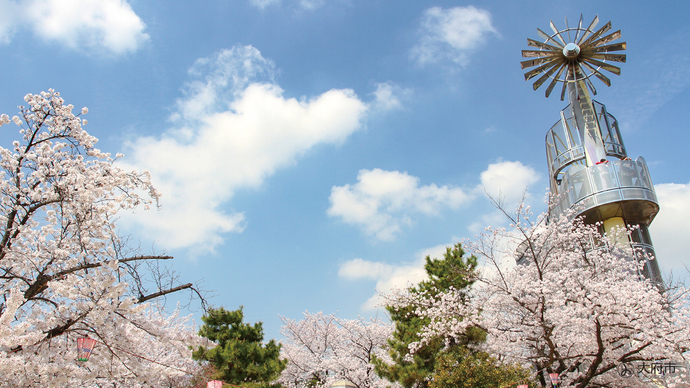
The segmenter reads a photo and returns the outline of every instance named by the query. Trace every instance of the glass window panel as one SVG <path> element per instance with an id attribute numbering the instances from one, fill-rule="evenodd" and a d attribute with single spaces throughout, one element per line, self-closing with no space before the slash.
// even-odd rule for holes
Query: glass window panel
<path id="1" fill-rule="evenodd" d="M 610 115 L 607 115 L 610 128 L 613 139 L 615 139 L 615 142 L 623 146 L 623 143 L 619 128 L 618 123 L 614 116 Z"/>
<path id="2" fill-rule="evenodd" d="M 645 199 L 645 191 L 642 189 L 631 189 L 630 188 L 622 190 L 623 194 L 623 199 Z"/>
<path id="3" fill-rule="evenodd" d="M 638 161 L 635 164 L 637 168 L 638 174 L 640 175 L 641 181 L 641 187 L 645 187 L 650 189 L 654 189 L 653 188 L 650 177 L 647 172 L 646 166 L 645 164 Z"/>
<path id="4" fill-rule="evenodd" d="M 577 164 L 571 166 L 567 172 L 564 181 L 566 181 L 569 189 L 568 195 L 571 205 L 590 193 L 589 182 L 584 166 Z"/>
<path id="5" fill-rule="evenodd" d="M 588 169 L 590 172 L 594 186 L 594 191 L 601 191 L 617 187 L 617 184 L 614 172 L 611 166 L 611 162 L 607 163 L 604 163 L 593 166 Z"/>
<path id="6" fill-rule="evenodd" d="M 609 203 L 621 200 L 621 194 L 619 190 L 613 190 L 606 192 L 597 194 L 597 201 L 600 205 L 601 204 Z"/>
<path id="7" fill-rule="evenodd" d="M 614 166 L 616 170 L 619 180 L 621 187 L 641 187 L 640 179 L 637 168 L 633 161 L 627 160 L 623 160 L 615 162 Z"/>

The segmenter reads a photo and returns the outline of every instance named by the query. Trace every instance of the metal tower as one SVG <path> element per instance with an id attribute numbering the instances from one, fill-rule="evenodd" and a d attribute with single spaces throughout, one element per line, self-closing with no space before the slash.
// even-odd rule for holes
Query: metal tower
<path id="1" fill-rule="evenodd" d="M 551 193 L 560 201 L 550 214 L 556 217 L 569 208 L 577 209 L 577 215 L 585 216 L 585 222 L 591 224 L 599 222 L 602 234 L 617 226 L 639 226 L 631 234 L 631 245 L 641 248 L 647 253 L 655 254 L 648 228 L 660 208 L 645 160 L 641 156 L 634 160 L 629 158 L 616 120 L 601 103 L 595 101 L 590 97 L 597 94 L 591 78 L 596 77 L 609 87 L 612 82 L 602 73 L 602 69 L 620 76 L 620 69 L 609 62 L 625 62 L 626 54 L 614 53 L 626 49 L 626 42 L 608 44 L 622 37 L 620 30 L 606 35 L 611 29 L 610 21 L 596 31 L 598 16 L 585 28 L 581 16 L 577 27 L 569 27 L 566 17 L 566 29 L 560 30 L 551 22 L 552 35 L 537 28 L 537 33 L 543 42 L 528 38 L 528 45 L 537 50 L 522 50 L 522 56 L 531 59 L 521 62 L 522 69 L 537 67 L 525 73 L 525 80 L 540 76 L 533 84 L 534 91 L 550 79 L 545 95 L 547 99 L 558 83 L 562 83 L 561 101 L 567 94 L 570 104 L 560 112 L 560 119 L 546 134 L 546 148 Z M 661 277 L 657 260 L 647 261 L 642 274 L 661 285 Z"/>

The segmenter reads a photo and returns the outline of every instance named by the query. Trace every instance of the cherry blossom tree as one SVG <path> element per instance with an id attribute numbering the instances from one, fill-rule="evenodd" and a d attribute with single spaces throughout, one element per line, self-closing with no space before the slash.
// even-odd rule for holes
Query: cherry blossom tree
<path id="1" fill-rule="evenodd" d="M 420 316 L 415 313 L 437 295 L 452 289 L 457 296 L 461 292 L 470 290 L 477 277 L 477 258 L 473 256 L 465 257 L 461 244 L 457 243 L 453 248 L 447 247 L 442 259 L 432 259 L 427 255 L 425 267 L 429 279 L 406 289 L 405 293 L 423 295 L 424 305 L 412 304 L 402 307 L 397 303 L 386 307 L 395 327 L 386 347 L 392 363 L 383 361 L 374 356 L 373 362 L 379 375 L 389 380 L 398 382 L 406 388 L 493 388 L 510 382 L 523 380 L 528 374 L 527 370 L 516 365 L 506 365 L 499 362 L 484 352 L 476 350 L 476 345 L 485 339 L 485 331 L 471 325 L 461 337 L 455 333 L 453 337 L 440 336 L 436 338 L 425 337 L 424 344 L 411 353 L 409 345 L 420 340 L 420 332 L 431 320 L 425 315 Z M 454 319 L 463 319 L 460 315 Z"/>
<path id="2" fill-rule="evenodd" d="M 176 275 L 157 263 L 172 258 L 168 256 L 137 254 L 118 236 L 115 223 L 118 213 L 157 204 L 159 194 L 152 186 L 148 172 L 125 171 L 115 165 L 110 155 L 95 148 L 97 140 L 83 129 L 86 107 L 78 114 L 72 113 L 73 106 L 65 104 L 59 93 L 51 91 L 25 95 L 26 107 L 20 107 L 19 116 L 0 115 L 0 125 L 17 124 L 21 137 L 9 149 L 0 147 L 0 325 L 0 386 L 16 387 L 113 386 L 143 387 L 172 386 L 173 381 L 194 365 L 189 347 L 199 341 L 187 319 L 176 315 L 166 316 L 151 302 L 179 290 L 197 291 L 192 284 L 178 284 Z M 88 363 L 76 361 L 76 338 L 87 335 L 99 341 Z"/>
<path id="3" fill-rule="evenodd" d="M 399 384 L 390 382 L 378 377 L 371 362 L 373 355 L 386 360 L 390 358 L 383 348 L 393 329 L 393 325 L 374 319 L 368 321 L 363 319 L 350 320 L 339 318 L 334 315 L 326 315 L 321 312 L 314 314 L 305 311 L 303 320 L 297 321 L 282 317 L 283 325 L 281 332 L 286 338 L 282 343 L 282 356 L 288 359 L 288 365 L 277 382 L 288 388 L 319 387 L 329 387 L 338 380 L 347 380 L 359 388 L 382 388 L 387 387 L 400 388 Z"/>
<path id="4" fill-rule="evenodd" d="M 504 211 L 511 224 L 511 229 L 489 228 L 475 240 L 463 243 L 467 252 L 476 256 L 485 263 L 468 301 L 464 292 L 451 291 L 429 298 L 413 294 L 394 296 L 393 300 L 403 306 L 408 305 L 410 297 L 423 306 L 416 311 L 431 319 L 422 334 L 422 340 L 412 345 L 413 349 L 440 335 L 452 337 L 461 335 L 471 326 L 480 327 L 487 332 L 487 341 L 480 345 L 482 349 L 507 363 L 517 362 L 531 367 L 543 386 L 550 386 L 548 373 L 558 373 L 561 386 L 586 387 L 624 387 L 647 386 L 651 383 L 672 384 L 687 378 L 687 359 L 690 348 L 690 300 L 686 288 L 660 290 L 659 285 L 638 275 L 645 261 L 653 259 L 621 242 L 629 231 L 620 230 L 601 236 L 597 225 L 586 225 L 583 219 L 565 213 L 561 218 L 548 220 L 545 214 L 532 221 L 528 206 L 520 205 L 515 213 Z M 517 257 L 521 265 L 514 264 Z"/>

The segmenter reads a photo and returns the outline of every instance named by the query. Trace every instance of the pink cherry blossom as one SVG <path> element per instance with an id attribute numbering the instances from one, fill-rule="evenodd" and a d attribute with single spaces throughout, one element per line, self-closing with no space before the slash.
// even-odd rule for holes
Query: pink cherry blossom
<path id="1" fill-rule="evenodd" d="M 15 387 L 116 386 L 139 387 L 168 387 L 194 365 L 189 346 L 200 342 L 188 318 L 162 314 L 158 306 L 148 302 L 177 289 L 193 289 L 191 284 L 180 286 L 158 276 L 156 285 L 147 284 L 147 262 L 154 270 L 159 262 L 172 257 L 155 255 L 142 255 L 126 246 L 127 241 L 118 235 L 115 223 L 118 213 L 156 203 L 159 194 L 152 185 L 148 173 L 123 170 L 114 165 L 110 155 L 93 147 L 98 140 L 83 130 L 81 120 L 72 113 L 73 106 L 65 104 L 59 93 L 50 90 L 36 95 L 27 94 L 19 115 L 24 124 L 20 140 L 14 142 L 10 149 L 0 147 L 0 366 L 1 386 Z M 76 339 L 86 335 L 98 341 L 88 363 L 76 361 Z M 9 123 L 8 115 L 1 115 L 0 122 Z"/>
<path id="2" fill-rule="evenodd" d="M 339 318 L 334 315 L 326 315 L 321 312 L 314 314 L 305 311 L 303 320 L 297 321 L 283 317 L 284 325 L 281 332 L 287 339 L 282 341 L 282 356 L 289 360 L 288 366 L 282 373 L 278 381 L 287 388 L 318 387 L 329 387 L 338 380 L 346 380 L 352 383 L 358 388 L 400 388 L 399 384 L 389 382 L 376 374 L 373 366 L 370 362 L 373 354 L 385 360 L 390 359 L 384 347 L 393 330 L 393 325 L 376 319 L 368 320 L 362 319 L 350 320 Z"/>
<path id="3" fill-rule="evenodd" d="M 521 205 L 514 214 L 504 211 L 512 228 L 489 228 L 474 240 L 463 243 L 466 252 L 477 256 L 485 264 L 469 298 L 458 292 L 445 292 L 430 300 L 422 295 L 398 294 L 389 296 L 391 304 L 404 306 L 414 302 L 419 306 L 417 314 L 429 317 L 432 322 L 424 329 L 422 341 L 411 345 L 413 351 L 427 340 L 439 336 L 450 338 L 462 335 L 468 326 L 479 326 L 487 332 L 487 340 L 480 348 L 509 363 L 518 362 L 541 374 L 544 385 L 548 380 L 548 373 L 558 373 L 561 386 L 585 387 L 594 386 L 621 387 L 649 386 L 651 379 L 669 386 L 688 380 L 687 358 L 690 347 L 690 299 L 687 289 L 680 286 L 668 287 L 654 283 L 638 274 L 645 260 L 653 259 L 633 249 L 627 244 L 615 244 L 629 231 L 619 230 L 606 237 L 600 235 L 597 225 L 588 225 L 581 219 L 572 220 L 572 214 L 564 214 L 561 218 L 548 220 L 545 214 L 531 222 L 529 209 Z M 679 366 L 673 373 L 658 374 L 648 373 L 653 362 Z M 520 257 L 523 265 L 515 265 L 515 259 Z"/>

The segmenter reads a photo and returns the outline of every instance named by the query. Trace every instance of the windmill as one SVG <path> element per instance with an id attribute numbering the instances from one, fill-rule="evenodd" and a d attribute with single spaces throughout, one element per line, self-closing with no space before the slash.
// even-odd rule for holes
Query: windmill
<path id="1" fill-rule="evenodd" d="M 551 35 L 537 28 L 537 33 L 541 40 L 528 39 L 528 44 L 532 49 L 522 51 L 522 56 L 529 59 L 521 62 L 522 69 L 534 68 L 525 73 L 525 80 L 537 79 L 532 83 L 535 91 L 548 82 L 545 92 L 547 99 L 557 85 L 561 82 L 561 101 L 568 95 L 569 105 L 560 112 L 560 119 L 546 134 L 546 148 L 551 192 L 558 200 L 549 217 L 556 217 L 571 209 L 575 209 L 576 216 L 584 216 L 586 223 L 599 225 L 600 231 L 606 233 L 617 227 L 633 226 L 630 243 L 641 253 L 655 255 L 648 227 L 660 209 L 647 165 L 643 157 L 633 160 L 629 158 L 615 117 L 608 113 L 604 105 L 591 98 L 598 93 L 592 80 L 597 79 L 609 87 L 612 83 L 606 74 L 620 75 L 620 68 L 612 63 L 624 63 L 627 57 L 619 52 L 626 49 L 626 42 L 614 42 L 621 38 L 621 30 L 609 33 L 612 28 L 611 21 L 598 29 L 598 16 L 585 27 L 581 16 L 576 27 L 569 27 L 567 19 L 565 29 L 560 30 L 550 21 Z M 645 264 L 641 274 L 661 285 L 662 281 L 657 261 L 653 259 Z"/>
<path id="2" fill-rule="evenodd" d="M 600 70 L 604 70 L 620 76 L 620 68 L 606 62 L 626 62 L 626 54 L 617 54 L 611 52 L 626 50 L 626 42 L 607 44 L 621 38 L 621 30 L 606 35 L 612 28 L 611 22 L 607 23 L 597 31 L 593 31 L 599 21 L 597 15 L 587 28 L 583 28 L 581 15 L 577 28 L 570 28 L 566 19 L 566 28 L 559 31 L 551 21 L 550 26 L 554 32 L 552 36 L 537 28 L 538 35 L 543 38 L 544 42 L 528 39 L 528 45 L 540 50 L 522 50 L 522 56 L 528 58 L 535 58 L 521 62 L 522 69 L 539 66 L 525 73 L 525 79 L 529 80 L 540 74 L 545 73 L 532 85 L 535 91 L 549 79 L 551 80 L 545 94 L 547 99 L 558 82 L 562 83 L 561 100 L 564 100 L 565 93 L 568 85 L 573 86 L 577 83 L 582 82 L 596 95 L 596 89 L 590 79 L 593 75 L 609 87 L 612 81 Z"/>

